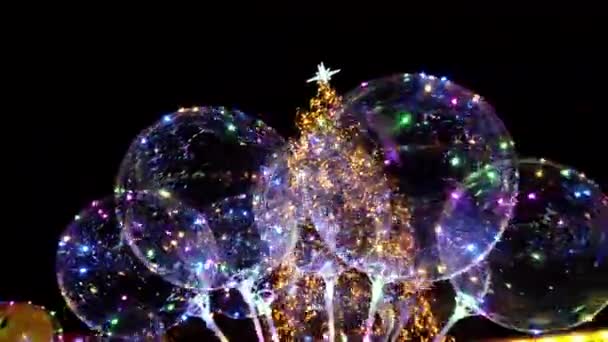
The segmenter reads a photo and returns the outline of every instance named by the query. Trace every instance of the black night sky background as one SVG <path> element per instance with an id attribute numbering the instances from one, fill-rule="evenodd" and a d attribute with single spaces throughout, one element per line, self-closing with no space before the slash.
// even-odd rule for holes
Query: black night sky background
<path id="1" fill-rule="evenodd" d="M 83 326 L 66 310 L 55 281 L 55 254 L 58 236 L 78 211 L 91 201 L 111 194 L 119 163 L 136 134 L 168 112 L 195 105 L 223 105 L 237 108 L 260 118 L 287 137 L 295 135 L 294 118 L 296 107 L 306 107 L 316 87 L 304 81 L 313 75 L 319 62 L 341 71 L 331 82 L 343 94 L 363 81 L 398 72 L 423 72 L 447 78 L 479 93 L 492 103 L 513 137 L 521 156 L 544 157 L 581 170 L 608 192 L 607 135 L 605 115 L 608 102 L 608 75 L 605 28 L 600 18 L 542 17 L 461 18 L 403 21 L 398 18 L 373 21 L 317 18 L 314 25 L 304 17 L 208 22 L 199 26 L 191 22 L 178 29 L 188 33 L 128 24 L 124 29 L 110 22 L 96 26 L 84 19 L 72 24 L 60 23 L 15 40 L 14 61 L 6 65 L 11 86 L 5 96 L 3 161 L 6 170 L 4 199 L 8 201 L 3 211 L 4 225 L 0 238 L 1 250 L 0 301 L 30 301 L 58 311 L 66 331 L 85 331 Z M 461 340 L 517 335 L 478 317 L 459 322 L 454 331 Z M 608 327 L 608 312 L 604 312 L 590 327 Z M 244 338 L 241 323 L 231 323 L 232 336 Z"/>

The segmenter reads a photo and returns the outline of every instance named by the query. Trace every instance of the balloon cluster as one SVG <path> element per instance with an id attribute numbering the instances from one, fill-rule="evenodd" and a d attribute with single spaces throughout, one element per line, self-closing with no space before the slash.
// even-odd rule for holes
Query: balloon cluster
<path id="1" fill-rule="evenodd" d="M 509 328 L 536 333 L 569 328 L 593 318 L 608 302 L 608 199 L 593 181 L 573 169 L 543 160 L 518 159 L 511 137 L 494 110 L 482 97 L 448 80 L 423 74 L 400 74 L 365 82 L 341 98 L 328 83 L 334 72 L 321 65 L 314 79 L 319 89 L 308 110 L 297 113 L 299 137 L 285 141 L 272 127 L 236 109 L 204 106 L 178 110 L 141 132 L 132 142 L 118 172 L 114 196 L 95 201 L 78 214 L 60 237 L 57 252 L 57 280 L 68 306 L 86 325 L 104 335 L 132 340 L 156 337 L 193 316 L 201 318 L 222 342 L 228 340 L 213 319 L 219 314 L 235 319 L 252 319 L 259 340 L 331 340 L 346 338 L 373 340 L 442 340 L 453 322 L 467 314 L 479 314 Z M 450 280 L 457 294 L 455 313 L 442 330 L 424 290 L 441 280 Z"/>

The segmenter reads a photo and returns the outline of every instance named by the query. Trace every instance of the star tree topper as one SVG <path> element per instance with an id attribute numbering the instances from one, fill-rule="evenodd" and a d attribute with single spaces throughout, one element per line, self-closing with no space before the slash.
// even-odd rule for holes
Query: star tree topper
<path id="1" fill-rule="evenodd" d="M 311 78 L 307 80 L 307 83 L 313 82 L 317 82 L 328 83 L 332 76 L 340 72 L 340 69 L 336 70 L 332 70 L 329 68 L 325 68 L 324 64 L 322 61 L 318 66 L 318 70 L 315 76 L 316 77 Z"/>

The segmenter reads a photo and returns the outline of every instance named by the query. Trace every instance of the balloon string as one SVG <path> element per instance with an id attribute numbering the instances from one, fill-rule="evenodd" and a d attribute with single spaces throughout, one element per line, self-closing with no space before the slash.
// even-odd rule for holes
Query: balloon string
<path id="1" fill-rule="evenodd" d="M 334 315 L 333 300 L 335 284 L 333 279 L 325 279 L 325 285 L 326 283 L 325 292 L 325 308 L 328 315 L 328 326 L 329 342 L 335 342 L 335 320 Z"/>
<path id="2" fill-rule="evenodd" d="M 402 329 L 405 324 L 410 317 L 409 313 L 409 302 L 410 301 L 406 300 L 400 302 L 399 315 L 399 321 L 397 325 L 396 329 L 392 330 L 394 331 L 393 335 L 391 339 L 391 342 L 395 342 L 399 336 Z"/>
<path id="3" fill-rule="evenodd" d="M 395 319 L 394 313 L 392 310 L 388 313 L 390 313 L 390 319 L 389 324 L 386 329 L 386 334 L 384 340 L 384 342 L 389 342 L 390 336 L 392 331 L 393 331 Z"/>
<path id="4" fill-rule="evenodd" d="M 455 323 L 459 321 L 462 317 L 458 317 L 458 315 L 453 314 L 445 325 L 439 333 L 437 334 L 433 340 L 433 342 L 442 342 L 450 329 L 454 326 Z"/>
<path id="5" fill-rule="evenodd" d="M 208 329 L 212 331 L 218 339 L 222 342 L 229 342 L 229 341 L 215 322 L 212 314 L 210 311 L 210 299 L 208 295 L 203 295 L 203 303 L 199 304 L 201 308 L 201 317 L 205 323 Z"/>
<path id="6" fill-rule="evenodd" d="M 271 333 L 271 338 L 273 342 L 279 342 L 279 339 L 277 331 L 272 318 L 272 315 L 266 315 L 266 321 L 268 326 Z"/>
<path id="7" fill-rule="evenodd" d="M 250 290 L 250 281 L 244 281 L 241 285 L 239 290 L 244 300 L 248 306 L 249 310 L 252 314 L 252 319 L 255 329 L 258 340 L 258 342 L 264 342 L 265 340 L 263 333 L 262 327 L 258 315 L 258 313 L 253 302 L 253 296 Z"/>
<path id="8" fill-rule="evenodd" d="M 370 341 L 370 336 L 372 333 L 375 316 L 379 300 L 382 299 L 384 282 L 380 278 L 376 278 L 372 280 L 372 286 L 371 299 L 369 311 L 368 316 L 366 323 L 365 335 L 363 341 L 367 342 Z"/>
<path id="9" fill-rule="evenodd" d="M 260 301 L 255 304 L 258 306 L 258 311 L 265 319 L 266 325 L 267 325 L 271 335 L 271 340 L 274 342 L 280 342 L 279 340 L 278 333 L 274 324 L 272 316 L 272 309 L 269 302 L 264 301 Z"/>

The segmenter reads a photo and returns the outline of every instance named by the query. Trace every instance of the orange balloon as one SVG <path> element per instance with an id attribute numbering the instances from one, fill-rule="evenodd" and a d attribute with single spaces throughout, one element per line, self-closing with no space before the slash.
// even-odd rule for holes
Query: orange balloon
<path id="1" fill-rule="evenodd" d="M 44 309 L 24 303 L 16 303 L 12 304 L 6 303 L 0 303 L 0 341 L 13 342 L 21 341 L 40 342 L 48 342 L 52 341 L 54 332 L 52 320 Z"/>

